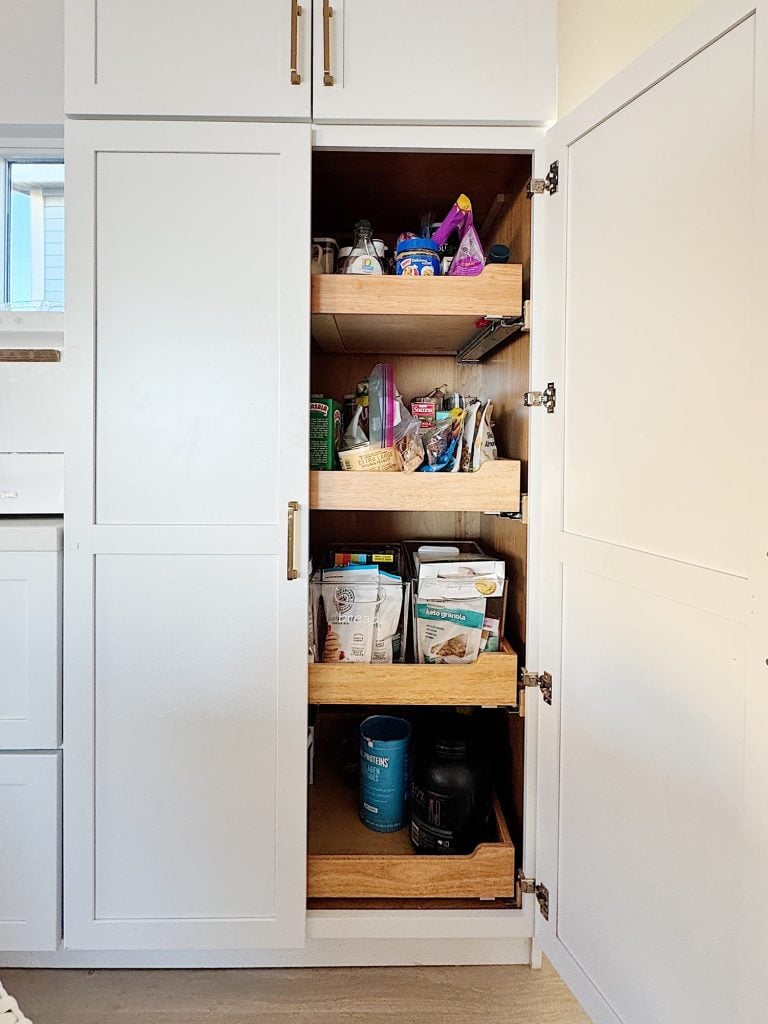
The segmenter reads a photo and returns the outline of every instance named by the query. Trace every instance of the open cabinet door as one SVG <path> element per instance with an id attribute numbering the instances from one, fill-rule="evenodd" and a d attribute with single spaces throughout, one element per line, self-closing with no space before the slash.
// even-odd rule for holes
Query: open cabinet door
<path id="1" fill-rule="evenodd" d="M 555 410 L 535 410 L 542 461 L 541 561 L 539 670 L 553 675 L 553 701 L 538 708 L 538 776 L 536 882 L 548 889 L 548 919 L 536 912 L 536 938 L 596 1022 L 631 1024 L 721 1024 L 738 1018 L 739 945 L 743 931 L 737 884 L 722 884 L 742 849 L 746 704 L 750 680 L 766 668 L 756 655 L 754 578 L 760 556 L 752 517 L 759 436 L 747 401 L 758 345 L 752 333 L 756 41 L 759 14 L 742 2 L 722 2 L 706 6 L 550 132 L 538 175 L 559 161 L 559 189 L 534 199 L 544 229 L 537 244 L 545 281 L 534 301 L 540 347 L 533 386 L 557 385 Z"/>

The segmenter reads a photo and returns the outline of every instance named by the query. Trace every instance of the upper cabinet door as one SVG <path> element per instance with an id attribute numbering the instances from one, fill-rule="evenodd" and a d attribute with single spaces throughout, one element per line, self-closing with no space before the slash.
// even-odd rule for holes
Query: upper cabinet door
<path id="1" fill-rule="evenodd" d="M 406 123 L 509 124 L 543 123 L 554 118 L 556 106 L 556 3 L 552 0 L 422 0 L 388 0 L 384 3 L 367 0 L 315 0 L 313 64 L 314 87 L 313 118 L 317 121 Z"/>
<path id="2" fill-rule="evenodd" d="M 309 119 L 311 97 L 310 60 L 312 0 L 217 0 L 129 0 L 66 0 L 66 113 L 72 116 L 174 116 L 273 119 Z"/>
<path id="3" fill-rule="evenodd" d="M 755 43 L 761 16 L 748 1 L 706 5 L 551 132 L 538 176 L 559 160 L 559 191 L 534 199 L 544 230 L 537 240 L 545 277 L 535 302 L 542 341 L 533 370 L 536 388 L 557 383 L 555 414 L 536 414 L 534 425 L 543 450 L 543 533 L 531 543 L 542 555 L 539 669 L 553 674 L 553 704 L 537 702 L 539 767 L 535 877 L 549 892 L 548 920 L 536 911 L 536 935 L 543 948 L 598 1024 L 712 1024 L 763 1019 L 765 1004 L 742 1017 L 736 1008 L 747 925 L 737 888 L 718 884 L 726 864 L 741 878 L 744 829 L 745 709 L 765 706 L 766 646 L 757 581 L 766 577 L 765 402 L 729 409 L 723 390 L 749 395 L 765 345 L 765 326 L 753 327 L 753 232 L 758 212 L 754 152 L 766 142 L 757 129 Z M 765 959 L 765 913 L 754 915 L 753 953 Z M 743 891 L 753 901 L 751 880 Z"/>
<path id="4" fill-rule="evenodd" d="M 78 949 L 266 949 L 304 944 L 306 857 L 306 663 L 308 447 L 309 287 L 310 126 L 303 124 L 72 121 L 67 126 L 66 149 L 72 184 L 68 197 L 68 398 L 72 427 L 67 449 L 65 560 L 65 803 L 66 945 Z"/>

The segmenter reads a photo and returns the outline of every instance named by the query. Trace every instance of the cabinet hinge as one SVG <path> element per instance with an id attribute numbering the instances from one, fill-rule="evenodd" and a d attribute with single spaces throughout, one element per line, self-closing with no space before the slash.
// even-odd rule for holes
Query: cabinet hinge
<path id="1" fill-rule="evenodd" d="M 536 896 L 537 902 L 541 913 L 545 920 L 549 920 L 549 893 L 547 887 L 539 883 L 534 879 L 520 876 L 520 889 L 523 894 L 532 894 Z"/>
<path id="2" fill-rule="evenodd" d="M 521 668 L 521 687 L 526 688 L 537 687 L 541 692 L 545 703 L 552 705 L 552 686 L 553 682 L 551 674 L 548 671 L 540 674 Z"/>
<path id="3" fill-rule="evenodd" d="M 543 179 L 531 178 L 529 182 L 527 194 L 530 199 L 535 195 L 547 193 L 551 195 L 557 193 L 559 184 L 559 161 L 555 161 L 550 166 L 547 176 Z"/>
<path id="4" fill-rule="evenodd" d="M 524 393 L 524 407 L 542 406 L 546 409 L 547 413 L 554 413 L 556 406 L 556 387 L 554 382 L 549 382 L 545 391 L 531 391 Z"/>

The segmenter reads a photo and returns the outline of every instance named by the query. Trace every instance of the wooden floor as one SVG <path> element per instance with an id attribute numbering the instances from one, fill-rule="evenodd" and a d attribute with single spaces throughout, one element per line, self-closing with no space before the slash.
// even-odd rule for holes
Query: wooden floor
<path id="1" fill-rule="evenodd" d="M 472 967 L 193 971 L 97 971 L 3 970 L 2 982 L 34 1024 L 202 1024 L 310 1024 L 351 1024 L 358 1021 L 368 1024 L 514 1024 L 589 1024 L 589 1020 L 547 962 L 540 972 L 524 967 Z"/>

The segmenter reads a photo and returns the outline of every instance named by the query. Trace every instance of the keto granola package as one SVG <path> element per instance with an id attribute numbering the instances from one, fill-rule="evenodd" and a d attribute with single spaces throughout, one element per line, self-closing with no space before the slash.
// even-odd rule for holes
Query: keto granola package
<path id="1" fill-rule="evenodd" d="M 476 661 L 479 654 L 485 618 L 485 598 L 476 598 L 460 601 L 425 601 L 418 598 L 415 603 L 416 651 L 419 663 L 436 664 L 467 664 Z"/>

